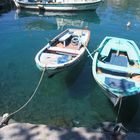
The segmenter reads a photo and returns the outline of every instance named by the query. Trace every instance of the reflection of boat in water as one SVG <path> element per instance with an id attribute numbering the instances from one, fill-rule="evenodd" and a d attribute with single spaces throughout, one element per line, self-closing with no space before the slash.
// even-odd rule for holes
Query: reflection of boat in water
<path id="1" fill-rule="evenodd" d="M 54 11 L 72 11 L 89 10 L 95 10 L 99 5 L 102 1 L 103 0 L 70 0 L 72 1 L 68 0 L 14 0 L 15 4 L 18 8 L 24 8 L 41 10 Z"/>
<path id="2" fill-rule="evenodd" d="M 82 27 L 84 25 L 84 21 L 78 20 L 71 20 L 63 18 L 57 18 L 56 22 L 57 20 L 57 25 L 58 29 L 63 28 L 65 26 L 69 26 Z M 86 25 L 85 24 L 85 26 L 86 26 Z"/>
<path id="3" fill-rule="evenodd" d="M 100 22 L 100 20 L 98 16 L 95 11 L 75 12 L 47 12 L 26 10 L 19 10 L 19 8 L 16 12 L 16 16 L 15 17 L 16 19 L 29 17 L 33 18 L 29 22 L 30 18 L 28 18 L 27 28 L 34 29 L 46 30 L 54 28 L 61 29 L 63 30 L 64 27 L 66 27 L 68 28 L 69 26 L 76 27 L 84 28 L 86 25 L 88 28 L 89 23 L 99 24 Z M 37 19 L 35 18 L 32 17 L 37 17 Z"/>
<path id="4" fill-rule="evenodd" d="M 113 7 L 111 8 L 115 10 L 116 9 L 125 13 L 127 13 L 129 10 L 129 14 L 132 14 L 134 19 L 139 22 L 138 25 L 139 27 L 140 19 L 140 1 L 138 0 L 137 1 L 137 3 L 135 0 L 135 2 L 131 0 L 116 0 L 118 1 L 114 0 L 108 0 L 107 3 L 108 7 Z M 136 27 L 136 24 L 135 25 Z"/>

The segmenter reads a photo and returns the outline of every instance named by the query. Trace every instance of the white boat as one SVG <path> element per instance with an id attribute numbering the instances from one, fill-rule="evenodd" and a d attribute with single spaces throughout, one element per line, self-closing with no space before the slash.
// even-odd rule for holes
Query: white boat
<path id="1" fill-rule="evenodd" d="M 41 70 L 46 70 L 48 74 L 48 76 L 52 75 L 67 68 L 72 66 L 78 63 L 84 55 L 87 46 L 90 38 L 90 31 L 86 29 L 67 29 L 61 33 L 53 39 L 43 48 L 38 52 L 35 58 L 35 60 L 37 67 Z"/>
<path id="2" fill-rule="evenodd" d="M 102 1 L 103 0 L 14 0 L 15 4 L 18 8 L 24 8 L 33 9 L 37 9 L 37 10 L 41 9 L 49 11 L 71 11 L 88 10 L 95 10 L 99 5 Z"/>

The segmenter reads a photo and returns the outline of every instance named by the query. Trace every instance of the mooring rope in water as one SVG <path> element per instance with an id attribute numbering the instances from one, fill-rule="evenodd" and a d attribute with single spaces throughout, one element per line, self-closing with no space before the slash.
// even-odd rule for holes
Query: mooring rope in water
<path id="1" fill-rule="evenodd" d="M 5 125 L 7 125 L 10 118 L 17 113 L 27 106 L 28 104 L 33 98 L 37 92 L 38 89 L 40 85 L 43 78 L 45 72 L 45 68 L 44 68 L 39 81 L 32 95 L 31 96 L 24 105 L 23 105 L 15 111 L 9 114 L 10 113 L 5 113 L 3 116 L 3 118 L 1 122 L 0 123 L 0 128 L 4 126 Z"/>
<path id="2" fill-rule="evenodd" d="M 120 101 L 118 111 L 116 119 L 116 124 L 118 121 L 118 120 L 121 108 L 122 102 L 122 98 L 121 96 Z"/>
<path id="3" fill-rule="evenodd" d="M 86 50 L 92 60 L 93 60 L 93 56 L 92 55 L 88 49 L 89 48 L 85 47 Z"/>
<path id="4" fill-rule="evenodd" d="M 93 56 L 92 55 L 96 52 L 97 52 L 100 46 L 97 47 L 94 51 L 90 53 L 89 49 L 85 46 L 84 46 L 91 59 L 93 60 Z"/>

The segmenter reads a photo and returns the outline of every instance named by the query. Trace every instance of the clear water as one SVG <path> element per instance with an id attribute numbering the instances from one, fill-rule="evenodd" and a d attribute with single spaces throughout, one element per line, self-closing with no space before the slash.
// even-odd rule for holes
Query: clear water
<path id="1" fill-rule="evenodd" d="M 13 112 L 28 100 L 36 86 L 41 75 L 41 73 L 37 68 L 35 64 L 34 58 L 37 52 L 51 39 L 66 28 L 83 28 L 88 27 L 91 32 L 91 39 L 88 47 L 91 52 L 98 46 L 105 36 L 113 36 L 126 38 L 134 40 L 140 47 L 140 39 L 139 35 L 140 31 L 140 0 L 131 1 L 133 0 L 107 0 L 97 10 L 92 12 L 64 13 L 46 13 L 23 10 L 21 11 L 13 9 L 0 14 L 0 89 L 0 116 L 6 112 Z M 115 121 L 117 114 L 117 108 L 114 108 L 113 106 L 104 94 L 104 92 L 97 84 L 93 78 L 91 69 L 92 61 L 87 55 L 84 60 L 75 67 L 71 69 L 62 72 L 48 79 L 46 74 L 44 77 L 40 87 L 36 95 L 27 107 L 17 114 L 15 115 L 13 119 L 19 122 L 39 123 L 66 127 L 81 126 L 92 127 L 95 123 L 99 123 L 105 121 Z M 140 131 L 140 108 L 139 103 L 140 97 L 136 96 L 131 98 L 125 103 L 122 106 L 119 118 L 128 129 Z M 126 27 L 127 21 L 131 21 L 131 25 L 129 29 Z"/>

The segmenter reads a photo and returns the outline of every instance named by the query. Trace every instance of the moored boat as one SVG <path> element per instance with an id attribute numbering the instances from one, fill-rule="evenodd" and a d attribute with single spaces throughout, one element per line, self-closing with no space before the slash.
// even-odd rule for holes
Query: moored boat
<path id="1" fill-rule="evenodd" d="M 135 95 L 140 93 L 140 51 L 138 47 L 135 43 L 134 41 L 126 39 L 113 37 L 105 37 L 103 41 L 102 41 L 94 55 L 93 59 L 92 68 L 92 72 L 94 77 L 97 82 L 102 88 L 106 90 L 105 94 L 107 95 L 114 105 L 117 105 L 120 100 L 125 98 L 129 96 Z"/>
<path id="2" fill-rule="evenodd" d="M 80 1 L 73 0 L 69 1 L 71 0 L 14 0 L 15 4 L 18 8 L 24 8 L 33 9 L 37 9 L 37 10 L 41 9 L 49 11 L 71 11 L 88 10 L 95 10 L 99 5 L 102 1 L 103 0 L 78 0 Z"/>
<path id="3" fill-rule="evenodd" d="M 41 70 L 46 69 L 48 76 L 52 75 L 69 67 L 73 66 L 73 65 L 78 63 L 84 55 L 87 46 L 89 41 L 90 35 L 90 31 L 86 29 L 67 29 L 61 33 L 53 39 L 44 47 L 38 52 L 35 58 L 35 60 L 37 67 Z"/>

